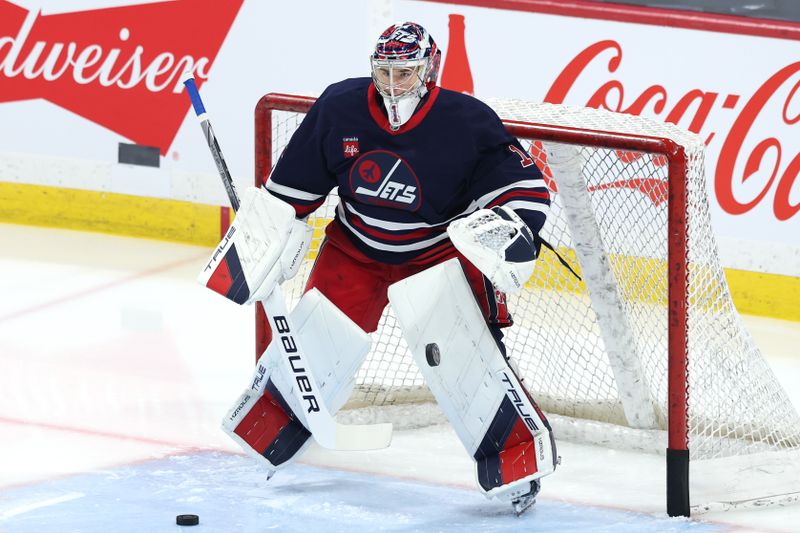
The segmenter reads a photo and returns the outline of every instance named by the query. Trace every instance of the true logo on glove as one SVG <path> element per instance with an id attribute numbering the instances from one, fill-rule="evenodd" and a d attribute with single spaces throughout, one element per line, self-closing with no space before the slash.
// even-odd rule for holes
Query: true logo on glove
<path id="1" fill-rule="evenodd" d="M 211 269 L 213 265 L 217 263 L 217 259 L 220 254 L 227 248 L 236 230 L 236 226 L 231 226 L 226 234 L 224 238 L 215 251 L 212 255 L 212 257 L 204 269 L 204 271 Z"/>

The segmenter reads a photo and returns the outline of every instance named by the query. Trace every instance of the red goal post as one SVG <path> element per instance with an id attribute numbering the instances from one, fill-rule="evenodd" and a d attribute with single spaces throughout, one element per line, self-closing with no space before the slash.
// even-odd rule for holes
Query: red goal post
<path id="1" fill-rule="evenodd" d="M 582 271 L 605 276 L 619 289 L 604 302 L 601 288 L 569 288 L 550 273 L 530 282 L 532 299 L 519 301 L 524 319 L 551 299 L 568 321 L 586 321 L 595 331 L 579 334 L 582 344 L 577 348 L 568 346 L 570 334 L 554 337 L 548 344 L 564 343 L 564 354 L 608 352 L 613 360 L 617 352 L 634 359 L 642 378 L 627 376 L 629 363 L 602 363 L 611 369 L 596 373 L 591 366 L 596 354 L 575 365 L 574 378 L 549 388 L 535 368 L 545 365 L 542 354 L 528 356 L 536 344 L 509 336 L 511 356 L 520 357 L 521 372 L 545 411 L 648 429 L 664 429 L 667 437 L 667 512 L 672 516 L 690 514 L 689 457 L 690 440 L 698 442 L 692 458 L 713 459 L 751 452 L 753 418 L 760 414 L 743 415 L 741 420 L 714 421 L 726 410 L 724 386 L 712 396 L 701 395 L 703 404 L 690 413 L 690 366 L 701 377 L 722 363 L 715 361 L 717 347 L 714 335 L 726 335 L 727 324 L 739 325 L 716 254 L 705 195 L 702 140 L 671 125 L 609 112 L 497 100 L 491 102 L 511 134 L 520 139 L 552 181 L 541 143 L 551 142 L 578 145 L 584 153 L 583 182 L 577 182 L 577 202 L 603 213 L 631 209 L 630 223 L 660 237 L 648 239 L 633 232 L 627 242 L 609 243 L 621 223 L 604 221 L 591 228 L 583 239 L 594 242 L 598 249 L 586 252 L 571 242 L 578 229 L 567 205 L 552 216 L 567 237 L 555 244 Z M 315 101 L 312 97 L 270 93 L 261 98 L 255 110 L 255 185 L 264 184 L 276 159 L 299 121 Z M 402 403 L 401 392 L 424 386 L 415 378 L 396 379 L 392 372 L 405 377 L 410 370 L 385 360 L 401 357 L 392 352 L 399 336 L 386 332 L 392 328 L 390 315 L 377 333 L 376 349 L 364 366 L 385 367 L 380 379 L 361 374 L 367 404 Z M 781 438 L 763 438 L 763 449 L 800 446 L 800 425 L 789 401 L 789 424 Z M 270 338 L 262 308 L 256 307 L 256 357 L 265 349 Z M 666 185 L 665 214 L 650 215 L 655 208 L 640 196 L 654 195 L 660 185 Z M 746 362 L 761 357 L 756 348 L 737 338 L 732 348 L 724 347 L 725 353 L 737 351 Z M 645 383 L 639 406 L 627 405 L 625 383 Z M 759 496 L 711 496 L 715 505 L 736 506 L 741 501 L 755 501 Z M 632 331 L 628 339 L 612 347 L 615 324 L 621 321 Z M 638 253 L 634 248 L 646 240 L 664 240 L 657 252 Z M 617 406 L 615 416 L 596 408 L 607 401 Z M 641 298 L 633 293 L 642 292 L 642 277 L 655 295 Z M 620 204 L 598 205 L 595 197 L 607 197 Z M 554 179 L 566 199 L 569 185 Z M 690 348 L 690 330 L 698 335 L 693 352 Z M 556 356 L 552 367 L 563 368 L 565 359 Z M 743 436 L 747 444 L 739 446 L 727 442 Z M 560 299 L 577 301 L 565 309 Z M 536 340 L 543 336 L 540 330 L 529 335 Z M 575 399 L 563 391 L 575 387 Z M 690 255 L 694 244 L 703 255 Z M 333 214 L 320 215 L 323 225 Z M 747 362 L 761 370 L 761 361 Z M 721 403 L 704 411 L 704 404 Z M 275 120 L 273 114 L 294 118 Z M 614 181 L 624 170 L 626 179 Z M 771 387 L 775 377 L 765 376 Z"/>

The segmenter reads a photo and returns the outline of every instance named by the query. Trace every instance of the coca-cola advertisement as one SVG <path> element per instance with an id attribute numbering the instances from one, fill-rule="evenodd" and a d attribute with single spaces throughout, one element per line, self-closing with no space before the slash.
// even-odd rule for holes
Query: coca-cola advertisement
<path id="1" fill-rule="evenodd" d="M 194 73 L 235 179 L 245 185 L 253 180 L 253 109 L 259 97 L 268 92 L 319 94 L 330 82 L 369 74 L 368 54 L 381 30 L 396 20 L 414 20 L 426 26 L 444 53 L 441 85 L 481 97 L 506 97 L 601 108 L 675 123 L 700 135 L 707 145 L 706 176 L 714 226 L 726 266 L 800 277 L 800 28 L 769 31 L 769 25 L 657 23 L 659 19 L 594 15 L 567 9 L 526 9 L 527 2 L 388 0 L 265 2 L 256 0 L 88 1 L 0 0 L 0 180 L 161 196 L 220 205 L 225 202 L 179 80 L 185 69 Z M 127 143 L 158 149 L 159 169 L 131 169 L 117 164 L 118 144 Z"/>
<path id="2" fill-rule="evenodd" d="M 789 39 L 784 31 L 775 31 L 775 38 L 737 33 L 734 28 L 689 29 L 514 11 L 502 17 L 503 32 L 492 31 L 490 22 L 500 20 L 498 11 L 460 5 L 456 14 L 451 6 L 430 5 L 433 18 L 450 22 L 435 32 L 456 41 L 449 43 L 442 83 L 481 96 L 502 96 L 607 109 L 674 123 L 700 135 L 706 143 L 706 175 L 714 225 L 727 266 L 800 276 L 800 143 L 800 24 Z M 448 73 L 448 60 L 459 64 Z"/>

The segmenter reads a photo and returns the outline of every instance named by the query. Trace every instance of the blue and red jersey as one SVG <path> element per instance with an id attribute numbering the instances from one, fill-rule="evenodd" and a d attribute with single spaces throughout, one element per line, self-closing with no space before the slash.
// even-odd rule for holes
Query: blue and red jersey
<path id="1" fill-rule="evenodd" d="M 504 204 L 512 209 L 537 233 L 544 224 L 550 204 L 549 194 L 541 173 L 515 138 L 508 133 L 492 109 L 473 97 L 436 87 L 426 95 L 412 118 L 397 131 L 391 131 L 381 100 L 370 78 L 354 78 L 330 85 L 318 99 L 294 134 L 273 170 L 266 186 L 271 193 L 294 206 L 298 217 L 309 215 L 322 204 L 330 191 L 337 187 L 340 200 L 334 222 L 336 233 L 344 233 L 363 254 L 374 260 L 390 264 L 400 264 L 439 254 L 451 245 L 446 232 L 449 222 L 478 210 Z"/>

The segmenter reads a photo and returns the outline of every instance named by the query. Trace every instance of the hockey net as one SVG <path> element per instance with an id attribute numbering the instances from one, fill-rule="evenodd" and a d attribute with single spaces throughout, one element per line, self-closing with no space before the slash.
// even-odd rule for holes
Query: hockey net
<path id="1" fill-rule="evenodd" d="M 635 116 L 597 110 L 517 101 L 487 100 L 542 169 L 552 191 L 552 211 L 541 234 L 584 278 L 580 282 L 545 249 L 523 294 L 508 297 L 515 325 L 506 330 L 506 345 L 532 395 L 548 415 L 568 417 L 562 424 L 553 422 L 556 438 L 607 441 L 609 434 L 633 447 L 653 450 L 690 450 L 694 473 L 697 466 L 726 470 L 732 479 L 716 492 L 700 495 L 693 490 L 693 511 L 796 500 L 800 487 L 800 417 L 745 329 L 731 299 L 712 232 L 704 171 L 704 145 L 700 138 L 675 126 Z M 372 351 L 358 374 L 349 406 L 394 406 L 433 400 L 406 346 L 391 310 L 387 308 L 373 337 Z M 256 109 L 256 183 L 262 183 L 314 99 L 284 95 L 266 95 Z M 298 300 L 327 224 L 334 217 L 335 191 L 311 218 L 316 238 L 304 268 L 285 291 Z M 576 145 L 580 156 L 571 169 L 550 168 L 543 147 L 548 141 Z M 257 316 L 257 354 L 264 350 L 263 312 Z M 752 476 L 764 470 L 779 474 L 759 483 Z"/>

